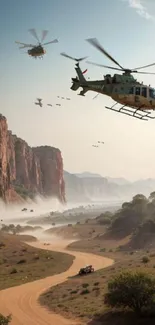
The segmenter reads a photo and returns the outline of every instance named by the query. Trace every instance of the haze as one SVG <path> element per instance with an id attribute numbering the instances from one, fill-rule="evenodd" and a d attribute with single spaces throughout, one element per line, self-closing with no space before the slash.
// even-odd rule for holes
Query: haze
<path id="1" fill-rule="evenodd" d="M 97 99 L 92 100 L 96 93 L 88 92 L 85 97 L 77 96 L 77 92 L 70 91 L 71 77 L 75 77 L 74 62 L 60 56 L 60 52 L 64 51 L 71 55 L 78 57 L 88 55 L 90 60 L 103 64 L 111 65 L 110 61 L 87 43 L 84 39 L 96 36 L 103 45 L 123 66 L 131 68 L 155 62 L 154 30 L 155 26 L 155 1 L 125 0 L 100 0 L 96 2 L 92 0 L 67 1 L 55 0 L 35 0 L 31 1 L 11 0 L 2 0 L 0 14 L 1 42 L 0 60 L 1 76 L 1 112 L 8 120 L 9 128 L 16 134 L 27 141 L 32 146 L 47 144 L 61 149 L 64 161 L 64 169 L 70 172 L 81 172 L 85 170 L 96 172 L 104 176 L 118 177 L 122 176 L 131 180 L 142 178 L 154 177 L 155 155 L 154 145 L 155 141 L 155 121 L 145 122 L 105 110 L 104 105 L 112 105 L 112 100 L 100 95 Z M 19 50 L 15 40 L 28 43 L 36 43 L 27 30 L 35 27 L 39 34 L 43 28 L 49 30 L 47 42 L 57 37 L 60 43 L 47 46 L 47 54 L 43 60 L 29 58 L 25 50 Z M 82 69 L 89 68 L 86 77 L 93 79 L 100 79 L 105 73 L 112 73 L 110 71 L 82 63 Z M 137 75 L 137 79 L 155 87 L 155 77 Z M 58 96 L 71 97 L 71 101 L 62 101 L 62 107 L 56 106 Z M 34 104 L 36 97 L 42 97 L 45 105 L 42 109 Z M 106 142 L 101 148 L 93 148 L 92 144 L 99 140 Z M 149 70 L 155 73 L 155 66 Z M 53 107 L 46 106 L 47 103 L 52 103 Z"/>

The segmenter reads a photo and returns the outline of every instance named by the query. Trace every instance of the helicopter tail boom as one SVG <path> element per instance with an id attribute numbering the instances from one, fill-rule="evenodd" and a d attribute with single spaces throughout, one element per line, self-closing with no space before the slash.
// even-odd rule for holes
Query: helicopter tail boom
<path id="1" fill-rule="evenodd" d="M 87 82 L 84 76 L 82 71 L 81 70 L 79 66 L 79 62 L 77 65 L 76 63 L 76 67 L 75 69 L 78 77 L 74 78 L 72 78 L 73 85 L 72 83 L 71 89 L 75 91 L 79 89 L 78 88 L 82 87 L 83 89 L 80 93 L 79 95 L 85 96 L 83 95 L 88 91 L 87 86 Z"/>

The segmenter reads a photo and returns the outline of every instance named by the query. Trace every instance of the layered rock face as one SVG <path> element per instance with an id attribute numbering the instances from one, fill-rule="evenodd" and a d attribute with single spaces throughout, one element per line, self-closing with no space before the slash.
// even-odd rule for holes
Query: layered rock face
<path id="1" fill-rule="evenodd" d="M 66 202 L 65 201 L 65 186 L 63 176 L 63 163 L 61 153 L 59 149 L 47 146 L 43 146 L 39 147 L 33 148 L 33 151 L 38 158 L 39 158 L 42 178 L 41 176 L 43 190 L 44 188 L 44 193 L 49 196 L 53 195 L 58 197 L 60 201 Z"/>
<path id="2" fill-rule="evenodd" d="M 63 204 L 65 201 L 65 186 L 63 176 L 63 162 L 60 150 L 59 149 L 47 146 L 32 148 L 23 140 L 12 134 L 12 132 L 8 130 L 6 118 L 0 115 L 0 196 L 5 202 L 16 201 L 21 201 L 27 197 L 31 197 L 38 193 L 44 196 L 52 196 L 58 198 Z"/>

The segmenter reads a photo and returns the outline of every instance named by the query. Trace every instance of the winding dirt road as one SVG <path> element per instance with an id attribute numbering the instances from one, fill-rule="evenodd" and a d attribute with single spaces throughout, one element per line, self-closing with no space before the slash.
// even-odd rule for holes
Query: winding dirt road
<path id="1" fill-rule="evenodd" d="M 42 307 L 38 304 L 37 300 L 41 293 L 51 287 L 63 282 L 67 280 L 68 276 L 72 276 L 77 273 L 80 268 L 87 264 L 93 264 L 96 270 L 113 264 L 113 260 L 92 254 L 83 253 L 79 252 L 66 250 L 65 247 L 72 242 L 71 241 L 61 240 L 55 242 L 48 246 L 44 246 L 43 243 L 39 242 L 31 243 L 32 246 L 39 248 L 51 250 L 68 253 L 75 256 L 74 262 L 70 268 L 66 272 L 29 283 L 19 286 L 7 289 L 0 291 L 0 313 L 7 315 L 11 313 L 13 317 L 12 320 L 11 325 L 79 325 L 79 321 L 75 320 L 70 320 L 66 319 L 61 316 L 48 311 Z"/>

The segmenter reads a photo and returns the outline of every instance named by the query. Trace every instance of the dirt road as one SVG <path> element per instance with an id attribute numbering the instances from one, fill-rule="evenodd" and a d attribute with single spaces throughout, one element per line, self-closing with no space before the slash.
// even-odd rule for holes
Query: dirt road
<path id="1" fill-rule="evenodd" d="M 79 321 L 75 320 L 68 320 L 59 315 L 49 312 L 38 304 L 37 300 L 41 293 L 51 287 L 63 282 L 70 276 L 75 275 L 80 268 L 87 264 L 92 264 L 96 270 L 113 264 L 113 260 L 96 255 L 84 253 L 66 250 L 65 247 L 72 241 L 61 240 L 52 243 L 48 246 L 44 246 L 43 243 L 39 242 L 31 243 L 32 246 L 48 250 L 52 250 L 62 252 L 66 252 L 76 257 L 72 265 L 66 272 L 29 283 L 19 286 L 7 289 L 0 291 L 0 313 L 7 315 L 11 313 L 13 317 L 12 320 L 11 325 L 79 325 Z"/>

